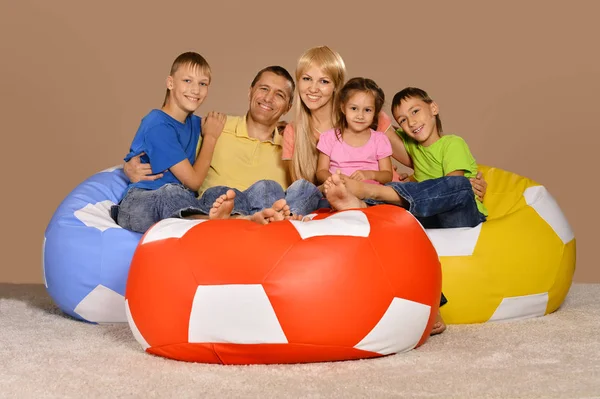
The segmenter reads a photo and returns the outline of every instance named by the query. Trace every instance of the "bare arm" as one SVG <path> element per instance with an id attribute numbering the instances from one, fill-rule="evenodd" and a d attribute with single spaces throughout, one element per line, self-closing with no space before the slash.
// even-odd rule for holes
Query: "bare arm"
<path id="1" fill-rule="evenodd" d="M 392 168 L 392 164 L 391 157 L 386 157 L 378 160 L 379 166 L 379 171 L 373 171 L 373 180 L 375 180 L 382 184 L 384 184 L 392 181 L 393 175 Z"/>
<path id="2" fill-rule="evenodd" d="M 374 180 L 382 184 L 392 181 L 393 174 L 392 173 L 392 166 L 391 157 L 386 157 L 378 160 L 379 166 L 379 171 L 367 170 L 359 170 L 354 172 L 350 177 L 351 179 L 360 181 L 365 180 Z"/>
<path id="3" fill-rule="evenodd" d="M 456 170 L 446 174 L 446 176 L 464 176 L 465 172 L 462 170 Z"/>
<path id="4" fill-rule="evenodd" d="M 170 170 L 182 184 L 193 191 L 197 191 L 201 186 L 208 172 L 216 144 L 225 124 L 226 116 L 223 114 L 211 112 L 202 120 L 202 129 L 204 134 L 200 152 L 193 166 L 186 159 L 171 167 Z"/>
<path id="5" fill-rule="evenodd" d="M 330 162 L 330 157 L 323 153 L 319 153 L 319 157 L 318 157 L 316 177 L 319 184 L 325 183 L 325 180 L 332 174 L 329 172 Z"/>
<path id="6" fill-rule="evenodd" d="M 201 150 L 198 157 L 192 166 L 187 158 L 173 166 L 169 169 L 173 174 L 183 185 L 191 190 L 196 191 L 200 188 L 207 174 L 214 149 L 217 140 L 211 137 L 207 137 L 203 139 Z"/>
<path id="7" fill-rule="evenodd" d="M 391 124 L 385 133 L 389 140 L 392 146 L 392 157 L 402 164 L 412 169 L 413 164 L 411 159 L 407 152 L 403 142 L 396 132 L 393 126 Z"/>

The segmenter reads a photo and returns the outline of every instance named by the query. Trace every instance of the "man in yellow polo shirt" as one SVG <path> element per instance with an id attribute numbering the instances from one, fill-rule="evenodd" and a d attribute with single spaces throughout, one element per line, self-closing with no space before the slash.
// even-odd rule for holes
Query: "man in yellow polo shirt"
<path id="1" fill-rule="evenodd" d="M 200 196 L 207 214 L 214 201 L 229 189 L 236 191 L 235 205 L 232 214 L 249 215 L 271 206 L 276 200 L 285 198 L 292 213 L 303 215 L 313 211 L 322 197 L 321 192 L 313 184 L 303 180 L 296 181 L 289 188 L 287 174 L 281 159 L 281 137 L 277 130 L 278 120 L 291 109 L 295 85 L 290 73 L 281 66 L 270 66 L 259 71 L 251 84 L 249 95 L 249 111 L 244 117 L 228 116 L 222 132 L 214 148 L 209 171 L 199 191 Z M 125 164 L 124 171 L 131 181 L 151 180 L 161 175 L 148 175 L 148 164 L 139 164 L 139 157 L 132 159 Z"/>

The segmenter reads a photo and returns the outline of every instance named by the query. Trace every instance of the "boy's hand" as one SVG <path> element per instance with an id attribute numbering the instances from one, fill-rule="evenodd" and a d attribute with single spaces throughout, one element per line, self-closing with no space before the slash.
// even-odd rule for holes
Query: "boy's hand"
<path id="1" fill-rule="evenodd" d="M 483 177 L 482 172 L 480 171 L 479 170 L 475 178 L 471 178 L 470 181 L 474 192 L 480 201 L 483 202 L 483 199 L 487 190 L 487 183 Z"/>
<path id="2" fill-rule="evenodd" d="M 123 168 L 125 174 L 129 179 L 132 183 L 136 183 L 140 181 L 152 181 L 160 178 L 164 175 L 161 173 L 153 175 L 151 165 L 148 163 L 141 163 L 140 157 L 145 154 L 143 152 L 136 156 L 131 158 L 128 162 L 125 163 Z"/>
<path id="3" fill-rule="evenodd" d="M 402 173 L 398 173 L 397 170 L 397 165 L 393 164 L 392 165 L 393 169 L 398 175 L 399 182 L 405 183 L 410 181 L 410 178 L 408 174 L 403 172 Z"/>
<path id="4" fill-rule="evenodd" d="M 372 180 L 371 171 L 366 171 L 356 170 L 350 177 L 351 179 L 360 181 L 365 180 Z"/>
<path id="5" fill-rule="evenodd" d="M 202 132 L 204 137 L 209 136 L 218 139 L 222 132 L 226 121 L 226 115 L 218 112 L 210 111 L 206 117 L 202 119 Z"/>

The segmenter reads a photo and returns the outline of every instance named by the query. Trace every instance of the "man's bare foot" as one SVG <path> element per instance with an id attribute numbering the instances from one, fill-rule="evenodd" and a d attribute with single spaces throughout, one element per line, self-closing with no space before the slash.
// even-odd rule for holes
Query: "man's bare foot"
<path id="1" fill-rule="evenodd" d="M 291 215 L 291 211 L 290 208 L 285 199 L 281 199 L 274 202 L 271 208 L 276 211 L 276 215 L 274 216 L 274 220 L 270 220 L 273 221 L 279 221 L 288 219 Z"/>
<path id="2" fill-rule="evenodd" d="M 339 174 L 333 174 L 324 182 L 324 189 L 326 196 L 326 198 L 329 202 L 332 208 L 336 210 L 341 210 L 357 208 L 366 208 L 366 204 L 352 193 L 346 188 L 346 183 L 344 182 Z"/>
<path id="3" fill-rule="evenodd" d="M 225 219 L 229 218 L 234 207 L 235 191 L 229 189 L 227 192 L 216 199 L 212 206 L 209 212 L 209 220 L 221 219 Z"/>
<path id="4" fill-rule="evenodd" d="M 267 224 L 271 222 L 284 220 L 286 211 L 289 215 L 289 207 L 284 198 L 274 202 L 271 208 L 267 208 L 255 213 L 252 215 L 243 217 L 243 218 L 254 222 L 260 224 Z"/>
<path id="5" fill-rule="evenodd" d="M 437 316 L 436 321 L 434 324 L 431 332 L 430 335 L 434 335 L 439 334 L 445 331 L 446 327 L 446 325 L 440 313 L 438 312 Z"/>

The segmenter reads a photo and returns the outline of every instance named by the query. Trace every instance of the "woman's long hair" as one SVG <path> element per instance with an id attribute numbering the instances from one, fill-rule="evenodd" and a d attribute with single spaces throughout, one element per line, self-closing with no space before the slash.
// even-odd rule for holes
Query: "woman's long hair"
<path id="1" fill-rule="evenodd" d="M 318 154 L 316 146 L 315 131 L 312 123 L 311 112 L 301 100 L 297 83 L 294 97 L 294 120 L 295 140 L 290 173 L 293 181 L 303 179 L 316 183 L 316 173 Z M 340 55 L 326 46 L 320 46 L 309 49 L 299 58 L 295 74 L 296 82 L 300 80 L 303 74 L 312 66 L 322 69 L 324 73 L 330 77 L 334 86 L 334 92 L 331 99 L 333 101 L 335 94 L 342 86 L 345 80 L 346 70 L 344 62 Z M 334 125 L 337 124 L 335 111 L 332 106 L 332 118 Z"/>

